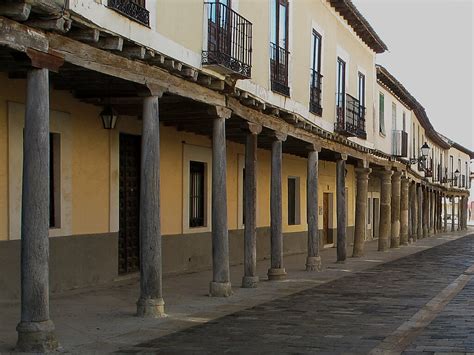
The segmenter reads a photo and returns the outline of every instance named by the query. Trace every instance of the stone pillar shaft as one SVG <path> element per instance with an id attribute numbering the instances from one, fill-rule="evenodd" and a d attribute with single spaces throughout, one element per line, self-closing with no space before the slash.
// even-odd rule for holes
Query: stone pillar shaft
<path id="1" fill-rule="evenodd" d="M 244 188 L 245 200 L 244 206 L 245 214 L 244 237 L 244 276 L 242 282 L 242 287 L 247 288 L 251 288 L 256 287 L 259 279 L 257 275 L 256 264 L 257 257 L 256 242 L 256 227 L 257 181 L 257 134 L 247 131 L 245 151 L 245 184 Z"/>
<path id="2" fill-rule="evenodd" d="M 447 220 L 447 198 L 446 194 L 443 194 L 444 214 L 444 226 L 443 231 L 446 232 L 448 231 Z"/>
<path id="3" fill-rule="evenodd" d="M 418 191 L 417 196 L 417 210 L 418 214 L 417 223 L 417 239 L 419 239 L 423 238 L 423 234 L 424 228 L 423 229 L 424 223 L 424 208 L 425 203 L 423 193 L 423 189 L 420 183 L 417 188 Z"/>
<path id="4" fill-rule="evenodd" d="M 219 116 L 213 120 L 212 164 L 212 250 L 213 272 L 213 279 L 210 285 L 210 295 L 218 297 L 226 297 L 232 294 L 230 279 L 229 252 L 227 217 L 227 200 L 226 177 L 226 129 L 225 131 L 226 120 L 226 116 Z"/>
<path id="5" fill-rule="evenodd" d="M 411 220 L 410 241 L 411 242 L 412 242 L 416 241 L 417 237 L 418 220 L 417 203 L 417 190 L 416 185 L 414 182 L 410 184 L 410 204 L 411 216 L 410 214 Z"/>
<path id="6" fill-rule="evenodd" d="M 337 262 L 344 262 L 346 259 L 346 206 L 345 185 L 346 163 L 345 158 L 339 158 L 336 163 L 336 194 L 337 216 Z"/>
<path id="7" fill-rule="evenodd" d="M 425 186 L 423 196 L 424 194 L 423 207 L 423 238 L 427 237 L 429 234 L 429 213 L 430 205 L 429 192 L 427 186 L 426 188 Z"/>
<path id="8" fill-rule="evenodd" d="M 137 315 L 144 317 L 160 317 L 164 315 L 164 302 L 162 296 L 162 258 L 160 212 L 160 145 L 159 122 L 159 97 L 155 96 L 145 97 L 143 103 L 143 120 L 142 139 L 141 158 L 139 235 L 140 241 L 140 294 L 137 304 Z"/>
<path id="9" fill-rule="evenodd" d="M 462 228 L 462 197 L 459 197 L 458 200 L 458 222 L 457 229 L 459 232 Z"/>
<path id="10" fill-rule="evenodd" d="M 391 181 L 392 171 L 385 170 L 381 172 L 381 192 L 380 215 L 380 223 L 379 232 L 378 251 L 384 251 L 388 250 L 390 242 L 391 222 Z"/>
<path id="11" fill-rule="evenodd" d="M 368 168 L 356 168 L 357 192 L 356 200 L 355 223 L 354 243 L 353 250 L 353 257 L 360 257 L 364 255 L 364 246 L 366 235 L 367 204 L 368 198 L 368 185 L 369 175 L 372 169 Z"/>
<path id="12" fill-rule="evenodd" d="M 319 148 L 318 147 L 309 151 L 307 164 L 307 211 L 308 231 L 308 235 L 306 269 L 308 271 L 319 271 L 321 268 L 321 258 L 319 254 L 318 214 L 318 158 Z"/>
<path id="13" fill-rule="evenodd" d="M 17 327 L 18 337 L 17 350 L 27 352 L 43 352 L 55 350 L 58 344 L 54 334 L 54 325 L 50 319 L 49 308 L 49 174 L 50 145 L 49 114 L 49 73 L 47 69 L 31 69 L 27 75 L 27 83 L 26 106 L 23 142 L 22 208 L 21 235 L 21 320 Z"/>
<path id="14" fill-rule="evenodd" d="M 401 181 L 401 189 L 400 212 L 400 243 L 403 245 L 408 245 L 408 238 L 409 232 L 408 228 L 409 224 L 409 182 L 408 178 L 404 177 Z"/>
<path id="15" fill-rule="evenodd" d="M 391 235 L 390 248 L 398 248 L 400 244 L 400 209 L 401 187 L 401 172 L 395 171 L 392 176 L 392 187 L 391 206 Z"/>
<path id="16" fill-rule="evenodd" d="M 286 272 L 283 266 L 283 245 L 282 222 L 282 142 L 287 138 L 276 134 L 272 144 L 271 161 L 271 193 L 270 198 L 271 220 L 271 267 L 268 271 L 268 276 L 269 280 L 278 280 L 286 278 Z"/>
<path id="17" fill-rule="evenodd" d="M 452 207 L 451 216 L 451 231 L 454 232 L 455 230 L 455 223 L 454 219 L 455 215 L 455 197 L 453 194 L 452 198 L 452 202 L 451 209 Z"/>

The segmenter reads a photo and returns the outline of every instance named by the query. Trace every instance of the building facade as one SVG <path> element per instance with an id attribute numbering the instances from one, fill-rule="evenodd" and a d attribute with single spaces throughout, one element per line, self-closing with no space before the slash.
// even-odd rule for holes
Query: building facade
<path id="1" fill-rule="evenodd" d="M 161 316 L 165 310 L 161 286 L 161 275 L 211 269 L 210 296 L 231 296 L 232 286 L 257 287 L 256 261 L 269 258 L 268 278 L 273 281 L 287 277 L 282 256 L 307 252 L 306 270 L 320 270 L 319 248 L 336 247 L 339 263 L 349 255 L 363 256 L 365 240 L 378 239 L 381 252 L 447 229 L 448 200 L 453 200 L 450 213 L 459 216 L 450 228 L 466 229 L 469 163 L 474 153 L 435 132 L 421 104 L 383 67 L 376 65 L 376 55 L 386 51 L 386 45 L 349 0 L 288 1 L 284 0 L 144 1 L 108 0 L 90 1 L 31 0 L 13 1 L 0 6 L 0 108 L 0 223 L 0 253 L 3 271 L 0 277 L 0 298 L 22 298 L 22 317 L 18 329 L 21 350 L 55 348 L 54 327 L 49 318 L 47 293 L 110 282 L 123 275 L 139 273 L 141 294 L 136 311 L 141 316 Z M 243 280 L 230 280 L 229 265 L 244 264 Z"/>

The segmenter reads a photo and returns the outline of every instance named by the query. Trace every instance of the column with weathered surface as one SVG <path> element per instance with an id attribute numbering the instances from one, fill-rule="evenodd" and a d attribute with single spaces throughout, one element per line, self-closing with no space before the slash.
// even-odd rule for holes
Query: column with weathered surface
<path id="1" fill-rule="evenodd" d="M 411 182 L 410 185 L 409 191 L 410 195 L 411 224 L 410 237 L 410 243 L 416 241 L 417 237 L 418 218 L 417 205 L 417 199 L 416 182 Z"/>
<path id="2" fill-rule="evenodd" d="M 231 295 L 232 291 L 230 279 L 229 254 L 228 227 L 227 224 L 227 199 L 226 176 L 227 163 L 226 162 L 226 129 L 225 131 L 226 119 L 231 118 L 231 111 L 224 107 L 216 107 L 216 116 L 213 121 L 212 152 L 212 253 L 213 279 L 210 283 L 210 296 L 221 297 L 227 297 Z"/>
<path id="3" fill-rule="evenodd" d="M 245 154 L 245 179 L 244 190 L 245 198 L 244 209 L 245 213 L 244 236 L 244 275 L 242 281 L 242 287 L 247 288 L 253 288 L 257 286 L 259 279 L 256 268 L 257 253 L 256 246 L 256 222 L 257 186 L 257 135 L 262 131 L 262 126 L 251 123 L 247 123 Z"/>
<path id="4" fill-rule="evenodd" d="M 424 212 L 423 214 L 424 207 L 423 192 L 423 188 L 421 184 L 418 184 L 417 191 L 418 189 L 417 198 L 417 217 L 418 215 L 417 222 L 417 239 L 419 239 L 423 238 L 423 233 L 424 227 L 423 229 L 424 221 Z"/>
<path id="5" fill-rule="evenodd" d="M 368 185 L 369 175 L 372 169 L 364 167 L 354 169 L 356 173 L 357 187 L 356 205 L 355 216 L 355 232 L 354 236 L 353 257 L 360 257 L 364 255 L 364 246 L 366 235 L 366 224 L 367 212 L 368 190 Z"/>
<path id="6" fill-rule="evenodd" d="M 320 147 L 313 143 L 309 148 L 307 166 L 307 210 L 308 232 L 307 252 L 306 267 L 306 271 L 319 271 L 321 268 L 321 258 L 319 252 L 318 216 L 318 163 L 319 165 L 318 156 L 320 151 Z"/>
<path id="7" fill-rule="evenodd" d="M 391 229 L 390 248 L 398 248 L 400 244 L 400 209 L 401 179 L 401 171 L 394 171 L 392 178 L 392 182 L 391 189 L 392 187 L 391 202 Z"/>
<path id="8" fill-rule="evenodd" d="M 434 235 L 433 234 L 433 191 L 430 189 L 428 189 L 427 192 L 427 200 L 429 201 L 428 214 L 427 220 L 428 222 L 428 236 Z"/>
<path id="9" fill-rule="evenodd" d="M 346 223 L 347 219 L 346 212 L 345 179 L 346 171 L 346 165 L 347 155 L 344 154 L 340 154 L 337 160 L 336 165 L 336 194 L 337 216 L 337 262 L 345 262 L 346 258 Z"/>
<path id="10" fill-rule="evenodd" d="M 424 196 L 423 207 L 423 238 L 428 237 L 429 233 L 429 225 L 430 221 L 429 216 L 430 202 L 429 195 L 429 191 L 428 187 L 424 187 L 424 191 L 423 196 Z"/>
<path id="11" fill-rule="evenodd" d="M 454 220 L 455 214 L 455 197 L 454 194 L 451 198 L 451 231 L 454 232 L 455 230 L 455 224 Z"/>
<path id="12" fill-rule="evenodd" d="M 462 202 L 463 198 L 460 196 L 458 199 L 458 222 L 457 229 L 458 231 L 462 230 Z"/>
<path id="13" fill-rule="evenodd" d="M 444 226 L 443 230 L 444 232 L 448 232 L 447 219 L 447 195 L 445 194 L 443 194 L 443 210 L 444 214 L 443 218 Z"/>
<path id="14" fill-rule="evenodd" d="M 403 177 L 401 180 L 401 188 L 400 211 L 400 245 L 408 245 L 408 240 L 409 232 L 408 227 L 409 223 L 409 181 L 407 177 Z"/>
<path id="15" fill-rule="evenodd" d="M 17 350 L 24 352 L 48 352 L 56 349 L 58 345 L 54 332 L 54 323 L 50 320 L 49 307 L 49 164 L 50 155 L 49 136 L 49 71 L 45 69 L 31 69 L 27 75 L 27 83 L 26 106 L 23 141 L 22 207 L 21 236 L 21 320 L 17 327 L 18 337 Z"/>
<path id="16" fill-rule="evenodd" d="M 384 251 L 388 250 L 390 244 L 391 222 L 391 177 L 393 172 L 390 170 L 384 169 L 386 170 L 381 171 L 381 192 L 380 215 L 379 237 L 378 244 L 378 251 Z"/>
<path id="17" fill-rule="evenodd" d="M 271 162 L 271 193 L 270 197 L 271 221 L 271 267 L 268 271 L 268 280 L 280 280 L 286 278 L 286 272 L 283 266 L 283 245 L 282 222 L 282 144 L 286 139 L 287 135 L 279 132 L 274 132 L 274 139 L 272 143 Z"/>
<path id="18" fill-rule="evenodd" d="M 434 234 L 436 234 L 438 229 L 438 200 L 437 191 L 434 191 L 433 194 L 433 198 L 434 210 L 433 214 L 434 218 L 433 228 L 434 230 Z"/>
<path id="19" fill-rule="evenodd" d="M 162 295 L 162 258 L 160 212 L 160 145 L 159 122 L 159 95 L 143 98 L 143 119 L 141 161 L 140 192 L 140 207 L 139 228 L 140 250 L 140 294 L 137 304 L 137 315 L 143 317 L 160 317 L 164 315 L 164 303 Z"/>

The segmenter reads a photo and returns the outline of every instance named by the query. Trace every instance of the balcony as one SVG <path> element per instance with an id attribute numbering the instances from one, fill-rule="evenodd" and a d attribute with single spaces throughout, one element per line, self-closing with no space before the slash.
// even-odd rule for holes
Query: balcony
<path id="1" fill-rule="evenodd" d="M 202 52 L 202 63 L 219 73 L 225 75 L 230 75 L 239 79 L 251 78 L 252 42 L 252 23 L 244 18 L 224 4 L 213 2 L 206 2 L 205 5 L 207 13 L 207 23 L 208 29 L 207 50 Z"/>
<path id="2" fill-rule="evenodd" d="M 334 127 L 335 132 L 348 137 L 358 137 L 364 139 L 367 137 L 365 127 L 365 107 L 361 105 L 357 99 L 348 94 L 336 94 L 336 121 Z"/>
<path id="3" fill-rule="evenodd" d="M 273 43 L 270 43 L 270 60 L 271 82 L 271 90 L 273 91 L 289 97 L 290 95 L 290 90 L 288 84 L 288 63 L 289 53 L 286 49 L 279 46 Z"/>
<path id="4" fill-rule="evenodd" d="M 322 113 L 321 98 L 322 78 L 323 76 L 315 70 L 311 70 L 310 96 L 309 111 L 321 117 Z"/>
<path id="5" fill-rule="evenodd" d="M 392 155 L 396 157 L 408 157 L 408 133 L 402 130 L 393 130 L 392 133 Z"/>
<path id="6" fill-rule="evenodd" d="M 149 11 L 145 7 L 145 0 L 108 0 L 107 5 L 110 8 L 133 20 L 146 26 L 149 26 Z"/>

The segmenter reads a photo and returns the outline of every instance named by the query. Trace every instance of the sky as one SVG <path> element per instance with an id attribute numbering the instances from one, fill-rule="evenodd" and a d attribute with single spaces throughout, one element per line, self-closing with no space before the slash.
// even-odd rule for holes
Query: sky
<path id="1" fill-rule="evenodd" d="M 474 150 L 474 113 L 473 109 L 474 93 L 473 88 L 474 76 L 474 55 L 473 34 L 474 0 L 352 0 L 359 10 L 369 22 L 388 47 L 390 51 L 377 55 L 376 61 L 387 68 L 424 107 L 432 124 L 437 131 L 469 149 Z"/>

